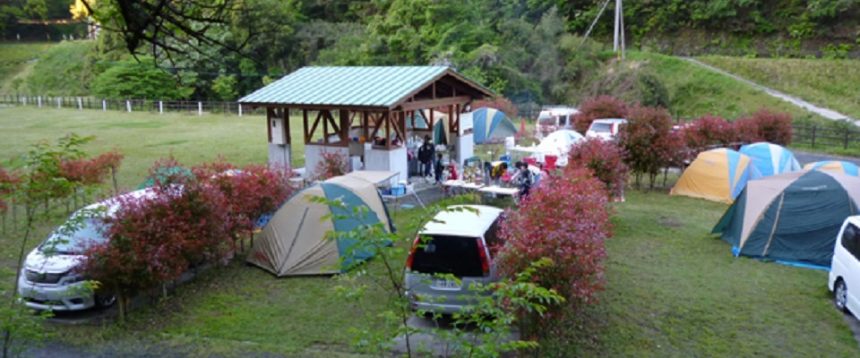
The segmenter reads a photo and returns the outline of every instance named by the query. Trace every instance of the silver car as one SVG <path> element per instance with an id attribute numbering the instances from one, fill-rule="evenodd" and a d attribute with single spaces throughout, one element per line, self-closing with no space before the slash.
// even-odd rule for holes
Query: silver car
<path id="1" fill-rule="evenodd" d="M 499 246 L 498 229 L 503 210 L 498 208 L 480 205 L 458 205 L 438 214 L 421 229 L 407 260 L 405 279 L 406 294 L 414 310 L 433 313 L 450 314 L 462 311 L 464 307 L 475 302 L 476 295 L 481 294 L 472 289 L 474 284 L 487 284 L 495 281 L 497 277 L 493 263 L 493 248 Z"/>
<path id="2" fill-rule="evenodd" d="M 85 252 L 89 245 L 106 242 L 104 226 L 102 218 L 106 215 L 113 215 L 119 207 L 120 200 L 115 198 L 87 206 L 73 214 L 66 223 L 58 228 L 43 242 L 27 255 L 20 273 L 18 293 L 21 299 L 27 307 L 38 310 L 65 311 L 83 310 L 96 306 L 102 307 L 112 305 L 116 300 L 114 295 L 98 292 L 93 293 L 91 286 L 85 282 L 86 277 L 79 273 L 78 266 L 86 259 Z M 122 195 L 122 197 L 137 199 L 152 196 L 151 191 L 144 189 Z"/>

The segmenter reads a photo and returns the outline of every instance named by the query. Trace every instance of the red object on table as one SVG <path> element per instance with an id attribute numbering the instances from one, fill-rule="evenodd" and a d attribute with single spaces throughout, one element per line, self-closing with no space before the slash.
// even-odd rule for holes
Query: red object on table
<path id="1" fill-rule="evenodd" d="M 449 172 L 448 179 L 451 180 L 457 180 L 458 178 L 458 176 L 456 166 L 454 163 L 450 163 L 452 164 L 449 164 Z"/>
<path id="2" fill-rule="evenodd" d="M 524 157 L 524 162 L 529 165 L 536 166 L 537 166 L 537 159 L 533 157 L 526 157 L 525 159 Z"/>
<path id="3" fill-rule="evenodd" d="M 556 155 L 545 155 L 545 169 L 548 171 L 556 169 L 556 165 L 558 158 Z"/>

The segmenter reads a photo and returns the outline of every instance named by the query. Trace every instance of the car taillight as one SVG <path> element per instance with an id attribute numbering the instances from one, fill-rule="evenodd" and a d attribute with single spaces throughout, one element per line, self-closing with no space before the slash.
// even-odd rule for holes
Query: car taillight
<path id="1" fill-rule="evenodd" d="M 483 273 L 485 276 L 489 274 L 490 268 L 489 258 L 482 239 L 477 237 L 477 243 L 479 255 L 480 260 Z"/>
<path id="2" fill-rule="evenodd" d="M 420 243 L 420 235 L 416 235 L 416 237 L 414 240 L 408 256 L 407 258 L 406 265 L 406 269 L 411 271 L 415 253 L 416 249 L 417 251 L 418 246 Z"/>

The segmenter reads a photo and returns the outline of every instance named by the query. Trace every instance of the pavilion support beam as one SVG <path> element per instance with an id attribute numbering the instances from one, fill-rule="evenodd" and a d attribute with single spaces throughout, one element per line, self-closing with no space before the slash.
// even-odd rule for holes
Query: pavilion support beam
<path id="1" fill-rule="evenodd" d="M 455 96 L 451 97 L 439 98 L 431 100 L 422 100 L 411 102 L 404 103 L 398 110 L 410 110 L 419 109 L 432 108 L 451 105 L 458 104 L 463 104 L 471 101 L 471 97 L 467 96 Z"/>
<path id="2" fill-rule="evenodd" d="M 274 117 L 274 108 L 270 107 L 266 107 L 266 119 L 267 133 L 268 143 L 271 143 L 273 138 L 272 129 L 272 120 Z"/>
<path id="3" fill-rule="evenodd" d="M 306 109 L 302 109 L 303 123 L 303 135 L 304 143 L 307 144 L 310 142 L 310 135 L 308 130 L 309 128 L 308 118 L 307 111 Z"/>

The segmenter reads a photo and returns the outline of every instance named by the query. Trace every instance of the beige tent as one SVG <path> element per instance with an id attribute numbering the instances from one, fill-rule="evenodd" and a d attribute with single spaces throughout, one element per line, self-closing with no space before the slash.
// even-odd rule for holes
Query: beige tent
<path id="1" fill-rule="evenodd" d="M 348 232 L 359 225 L 380 223 L 393 232 L 393 227 L 385 206 L 374 184 L 358 177 L 340 176 L 325 181 L 305 189 L 288 200 L 273 216 L 263 229 L 250 251 L 247 261 L 279 276 L 309 275 L 338 273 L 355 262 L 365 260 L 373 256 L 372 250 L 359 247 L 361 243 L 347 239 L 326 239 L 326 233 L 331 231 Z M 364 206 L 369 208 L 368 213 L 361 221 L 355 218 L 340 218 L 336 216 L 351 216 L 356 206 Z M 321 197 L 330 200 L 340 200 L 346 207 L 331 206 L 310 201 L 314 197 Z M 324 219 L 329 213 L 335 216 Z"/>

